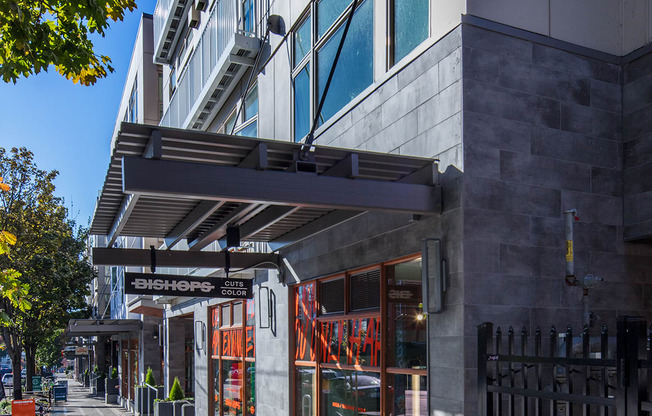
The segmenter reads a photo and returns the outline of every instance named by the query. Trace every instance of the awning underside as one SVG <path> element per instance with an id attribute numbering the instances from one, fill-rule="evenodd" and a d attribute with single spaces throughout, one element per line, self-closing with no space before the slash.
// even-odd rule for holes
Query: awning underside
<path id="1" fill-rule="evenodd" d="M 132 319 L 71 319 L 65 332 L 68 337 L 82 337 L 102 335 L 111 335 L 142 330 L 142 323 L 140 320 Z"/>
<path id="2" fill-rule="evenodd" d="M 165 239 L 168 249 L 185 238 L 191 250 L 200 250 L 216 240 L 224 240 L 227 226 L 239 226 L 241 241 L 267 241 L 275 248 L 297 241 L 368 211 L 379 211 L 425 215 L 438 213 L 441 205 L 440 187 L 436 186 L 437 170 L 436 160 L 314 146 L 310 154 L 310 160 L 305 161 L 298 157 L 302 145 L 296 143 L 255 139 L 211 133 L 123 123 L 115 144 L 109 168 L 90 230 L 92 234 L 109 236 L 109 247 L 118 236 L 152 237 Z"/>

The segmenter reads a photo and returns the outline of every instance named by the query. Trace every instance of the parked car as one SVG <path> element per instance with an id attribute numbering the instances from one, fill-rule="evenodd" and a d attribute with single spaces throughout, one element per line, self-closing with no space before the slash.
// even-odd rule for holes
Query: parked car
<path id="1" fill-rule="evenodd" d="M 2 382 L 5 387 L 13 387 L 13 373 L 7 373 L 2 376 Z"/>

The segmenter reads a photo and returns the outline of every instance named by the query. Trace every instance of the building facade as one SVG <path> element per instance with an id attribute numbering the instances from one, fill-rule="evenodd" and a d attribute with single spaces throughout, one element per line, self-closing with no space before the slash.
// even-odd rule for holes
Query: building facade
<path id="1" fill-rule="evenodd" d="M 227 226 L 239 228 L 242 251 L 279 253 L 278 270 L 254 268 L 231 273 L 232 277 L 254 280 L 253 300 L 155 296 L 164 320 L 164 377 L 167 389 L 176 376 L 194 397 L 196 415 L 327 415 L 360 414 L 413 415 L 470 415 L 476 413 L 476 326 L 486 321 L 520 327 L 614 324 L 618 315 L 652 316 L 650 306 L 652 213 L 651 154 L 652 18 L 649 1 L 568 2 L 385 0 L 216 0 L 200 1 L 160 0 L 154 13 L 153 60 L 162 66 L 163 113 L 158 130 L 161 136 L 160 155 L 150 158 L 155 128 L 122 125 L 112 159 L 128 155 L 117 148 L 139 134 L 144 139 L 142 158 L 180 164 L 176 173 L 213 164 L 260 172 L 266 186 L 275 184 L 264 172 L 299 172 L 303 165 L 301 144 L 334 147 L 348 156 L 326 170 L 318 159 L 305 188 L 284 190 L 301 196 L 313 193 L 321 179 L 338 174 L 353 182 L 372 159 L 378 177 L 392 177 L 410 156 L 437 161 L 437 172 L 422 171 L 440 202 L 437 210 L 402 209 L 360 209 L 352 187 L 343 188 L 351 204 L 336 205 L 337 192 L 324 197 L 340 210 L 315 214 L 301 224 L 303 233 L 288 227 L 305 205 L 281 204 L 260 185 L 247 208 L 236 206 L 244 199 L 217 195 L 230 181 L 245 186 L 241 176 L 210 183 L 215 195 L 199 192 L 202 175 L 181 178 L 170 187 L 129 188 L 127 158 L 122 164 L 124 203 L 99 205 L 91 231 L 106 236 L 110 224 L 124 225 L 122 234 L 157 239 L 157 249 L 165 251 L 224 251 Z M 233 135 L 261 138 L 256 149 L 299 143 L 294 152 L 240 153 Z M 567 250 L 564 212 L 576 209 L 573 246 Z M 586 292 L 575 282 L 594 274 L 603 279 Z M 191 272 L 218 277 L 229 273 L 224 267 L 200 268 Z M 411 183 L 417 173 L 408 172 L 391 181 Z M 568 254 L 574 262 L 574 276 L 566 276 Z M 262 223 L 272 209 L 279 215 Z"/>

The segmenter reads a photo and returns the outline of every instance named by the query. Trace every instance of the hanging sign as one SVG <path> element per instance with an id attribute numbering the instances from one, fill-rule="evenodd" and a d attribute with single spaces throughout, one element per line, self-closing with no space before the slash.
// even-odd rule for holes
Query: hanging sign
<path id="1" fill-rule="evenodd" d="M 235 299 L 244 298 L 248 299 L 253 298 L 252 280 L 248 279 L 200 277 L 173 275 L 135 273 L 127 272 L 125 275 L 125 294 L 132 294 L 177 296 L 194 297 L 227 298 Z"/>

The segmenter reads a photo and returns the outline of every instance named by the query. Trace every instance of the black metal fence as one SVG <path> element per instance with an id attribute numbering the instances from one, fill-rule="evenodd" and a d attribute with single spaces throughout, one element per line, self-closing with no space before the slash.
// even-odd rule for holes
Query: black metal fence
<path id="1" fill-rule="evenodd" d="M 615 333 L 611 333 L 604 325 L 599 334 L 591 334 L 586 326 L 580 334 L 574 334 L 570 326 L 560 333 L 553 327 L 545 334 L 538 328 L 532 335 L 524 328 L 518 333 L 510 327 L 505 333 L 491 323 L 478 325 L 478 414 L 482 416 L 489 415 L 600 415 L 627 416 L 652 415 L 650 396 L 652 377 L 652 349 L 648 348 L 652 329 L 648 329 L 646 321 L 638 317 L 619 317 Z"/>

